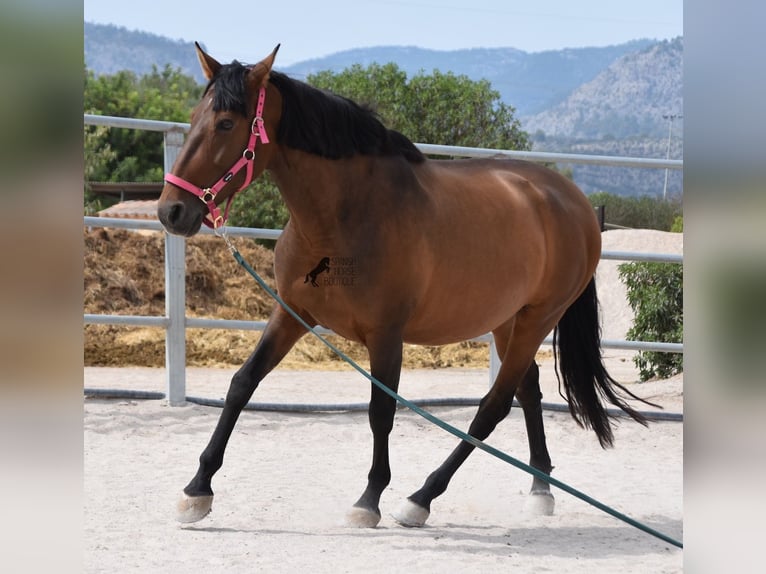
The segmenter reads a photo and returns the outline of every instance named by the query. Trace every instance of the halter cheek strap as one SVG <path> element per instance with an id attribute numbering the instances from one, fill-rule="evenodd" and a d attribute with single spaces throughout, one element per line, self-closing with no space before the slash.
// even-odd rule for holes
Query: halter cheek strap
<path id="1" fill-rule="evenodd" d="M 207 206 L 209 213 L 203 220 L 204 225 L 216 229 L 222 226 L 228 217 L 229 209 L 235 195 L 249 185 L 252 181 L 256 145 L 259 139 L 264 144 L 269 142 L 262 115 L 265 102 L 265 87 L 261 87 L 259 92 L 255 116 L 251 124 L 250 135 L 247 145 L 241 156 L 226 173 L 211 186 L 206 188 L 201 188 L 171 173 L 165 173 L 165 181 L 197 196 Z M 223 216 L 215 201 L 216 196 L 244 167 L 246 171 L 244 182 L 227 200 Z"/>

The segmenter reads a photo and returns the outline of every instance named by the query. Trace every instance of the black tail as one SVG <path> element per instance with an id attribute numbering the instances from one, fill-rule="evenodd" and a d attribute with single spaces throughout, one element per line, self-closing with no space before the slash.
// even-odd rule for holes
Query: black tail
<path id="1" fill-rule="evenodd" d="M 612 378 L 607 372 L 602 361 L 596 287 L 594 277 L 579 297 L 567 310 L 554 330 L 553 341 L 554 356 L 557 361 L 556 373 L 560 386 L 562 381 L 566 396 L 562 395 L 568 403 L 571 415 L 580 426 L 593 429 L 603 448 L 614 444 L 610 416 L 602 403 L 603 399 L 622 410 L 639 423 L 646 425 L 646 418 L 627 404 L 622 393 L 647 404 L 651 404 L 636 396 Z"/>

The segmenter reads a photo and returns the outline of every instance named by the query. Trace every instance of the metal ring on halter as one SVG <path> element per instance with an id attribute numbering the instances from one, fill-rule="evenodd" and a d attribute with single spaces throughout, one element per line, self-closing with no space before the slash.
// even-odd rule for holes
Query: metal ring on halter
<path id="1" fill-rule="evenodd" d="M 213 230 L 217 230 L 223 226 L 224 222 L 223 217 L 222 215 L 219 215 L 214 219 L 213 224 Z"/>
<path id="2" fill-rule="evenodd" d="M 255 151 L 250 149 L 245 149 L 243 152 L 243 158 L 248 161 L 253 161 L 255 157 Z"/>
<path id="3" fill-rule="evenodd" d="M 264 122 L 263 118 L 259 116 L 255 116 L 252 122 L 251 127 L 251 133 L 256 136 L 260 136 L 260 130 L 256 126 L 257 123 L 263 124 Z"/>
<path id="4" fill-rule="evenodd" d="M 200 197 L 201 200 L 206 203 L 210 203 L 214 201 L 215 197 L 215 195 L 210 188 L 207 188 L 202 190 L 203 194 Z"/>

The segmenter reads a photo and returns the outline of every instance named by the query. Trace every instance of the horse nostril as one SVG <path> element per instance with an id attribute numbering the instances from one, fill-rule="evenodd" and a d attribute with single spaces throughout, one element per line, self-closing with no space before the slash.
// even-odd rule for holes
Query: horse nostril
<path id="1" fill-rule="evenodd" d="M 161 223 L 167 227 L 175 227 L 183 217 L 184 207 L 183 203 L 179 202 L 172 202 L 160 206 L 158 210 L 158 216 Z"/>
<path id="2" fill-rule="evenodd" d="M 177 203 L 172 205 L 169 211 L 168 218 L 169 223 L 174 224 L 178 222 L 181 218 L 183 213 L 183 204 Z"/>

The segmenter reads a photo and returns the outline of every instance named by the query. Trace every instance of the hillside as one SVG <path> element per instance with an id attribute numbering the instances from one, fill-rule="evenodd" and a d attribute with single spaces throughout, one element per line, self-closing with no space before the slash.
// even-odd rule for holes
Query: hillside
<path id="1" fill-rule="evenodd" d="M 609 167 L 590 165 L 560 163 L 559 168 L 571 168 L 573 179 L 586 194 L 602 191 L 624 196 L 646 195 L 656 197 L 662 197 L 665 178 L 665 169 Z M 668 144 L 667 135 L 663 138 L 633 137 L 620 139 L 606 138 L 595 140 L 574 140 L 566 138 L 557 139 L 549 138 L 540 139 L 533 137 L 535 150 L 588 155 L 617 156 L 664 159 L 667 154 Z M 683 172 L 678 170 L 668 170 L 667 199 L 680 199 L 683 194 Z M 683 140 L 675 134 L 676 123 L 670 147 L 670 159 L 683 159 Z"/>
<path id="2" fill-rule="evenodd" d="M 672 41 L 656 43 L 639 52 L 627 54 L 611 64 L 594 78 L 575 89 L 564 101 L 553 107 L 525 119 L 524 126 L 530 133 L 542 132 L 547 136 L 589 140 L 630 136 L 667 137 L 668 123 L 663 114 L 683 114 L 682 78 L 683 60 L 683 40 L 678 38 Z M 682 122 L 676 122 L 674 131 L 678 136 L 682 131 Z"/>
<path id="3" fill-rule="evenodd" d="M 139 75 L 151 73 L 153 65 L 162 70 L 167 64 L 174 68 L 180 68 L 184 73 L 194 77 L 200 83 L 204 83 L 204 77 L 199 66 L 193 43 L 180 40 L 175 40 L 149 33 L 129 30 L 123 27 L 84 22 L 84 54 L 85 66 L 97 74 L 113 74 L 120 71 L 129 70 Z"/>
<path id="4" fill-rule="evenodd" d="M 287 66 L 276 65 L 279 70 L 301 79 L 322 70 L 341 71 L 354 64 L 395 63 L 410 76 L 422 71 L 429 74 L 433 69 L 465 75 L 474 80 L 487 79 L 500 94 L 504 102 L 515 107 L 519 116 L 534 114 L 561 102 L 577 87 L 592 80 L 612 63 L 625 55 L 637 52 L 656 43 L 650 40 L 638 40 L 615 46 L 571 49 L 531 53 L 511 48 L 480 48 L 450 51 L 431 50 L 414 47 L 388 46 L 353 49 Z M 179 68 L 203 82 L 192 43 L 174 40 L 147 33 L 130 31 L 116 26 L 95 24 L 85 22 L 85 63 L 88 68 L 99 74 L 128 69 L 140 74 L 151 71 L 153 64 L 162 69 L 166 64 Z M 240 59 L 247 61 L 259 56 L 244 48 Z"/>
<path id="5" fill-rule="evenodd" d="M 617 60 L 595 78 L 579 87 L 561 103 L 545 111 L 523 120 L 523 126 L 532 135 L 535 150 L 586 154 L 654 158 L 683 159 L 683 118 L 673 120 L 671 138 L 668 146 L 669 119 L 662 117 L 669 114 L 683 115 L 682 73 L 683 65 L 683 38 L 678 38 L 672 41 L 657 43 L 637 53 L 629 54 Z M 663 195 L 665 170 L 631 169 L 575 165 L 572 169 L 574 179 L 586 193 L 605 191 L 621 195 Z M 672 170 L 668 175 L 667 197 L 680 198 L 683 192 L 682 172 Z"/>
<path id="6" fill-rule="evenodd" d="M 373 63 L 384 64 L 393 61 L 410 76 L 421 72 L 429 73 L 436 69 L 445 72 L 450 71 L 458 75 L 465 75 L 474 80 L 487 79 L 500 94 L 502 101 L 515 107 L 519 116 L 529 115 L 548 108 L 563 100 L 574 88 L 591 80 L 613 62 L 623 56 L 651 45 L 652 41 L 640 40 L 620 45 L 600 48 L 586 48 L 530 53 L 512 48 L 480 48 L 450 51 L 429 50 L 415 47 L 398 47 L 386 46 L 348 50 L 322 58 L 307 61 L 288 66 L 284 71 L 300 78 L 324 70 L 339 72 L 355 64 L 366 66 Z"/>

